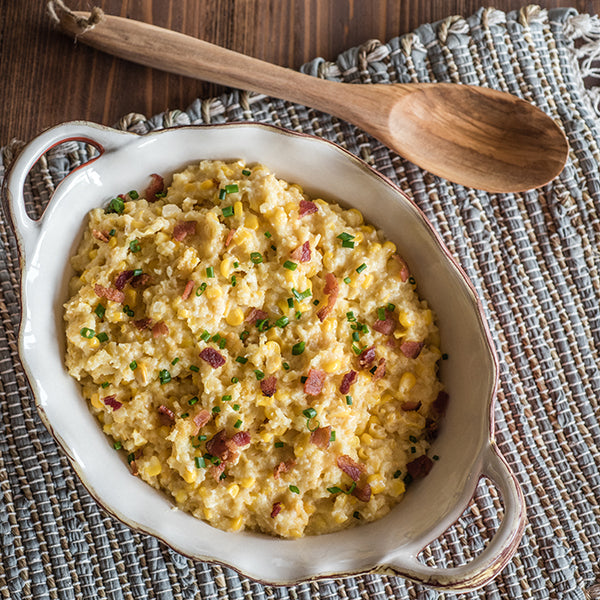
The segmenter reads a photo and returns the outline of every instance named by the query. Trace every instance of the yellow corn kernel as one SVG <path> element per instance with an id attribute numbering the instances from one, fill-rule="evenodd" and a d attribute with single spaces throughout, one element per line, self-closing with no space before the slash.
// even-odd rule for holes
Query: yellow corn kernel
<path id="1" fill-rule="evenodd" d="M 214 183 L 212 179 L 207 179 L 200 184 L 200 188 L 204 190 L 211 189 L 214 185 Z"/>
<path id="2" fill-rule="evenodd" d="M 226 318 L 226 322 L 231 326 L 237 326 L 241 324 L 244 320 L 244 314 L 241 308 L 237 307 L 230 311 Z"/>
<path id="3" fill-rule="evenodd" d="M 416 379 L 415 375 L 411 372 L 405 372 L 401 377 L 399 383 L 399 387 L 400 391 L 404 393 L 408 393 L 412 389 L 416 383 Z"/>
<path id="4" fill-rule="evenodd" d="M 348 518 L 343 512 L 335 511 L 333 513 L 334 520 L 339 524 L 346 522 Z"/>
<path id="5" fill-rule="evenodd" d="M 365 449 L 361 447 L 357 450 L 357 454 L 360 459 L 364 461 L 368 460 L 368 455 L 365 450 Z"/>
<path id="6" fill-rule="evenodd" d="M 232 265 L 232 261 L 231 257 L 227 256 L 221 261 L 220 266 L 220 272 L 223 277 L 228 278 L 231 272 Z"/>
<path id="7" fill-rule="evenodd" d="M 276 329 L 272 327 L 267 332 L 267 339 L 270 341 L 274 341 L 276 342 L 280 340 L 280 334 Z"/>
<path id="8" fill-rule="evenodd" d="M 229 486 L 226 491 L 233 498 L 234 498 L 238 495 L 239 491 L 239 485 L 238 485 L 234 483 Z"/>
<path id="9" fill-rule="evenodd" d="M 276 355 L 280 354 L 281 350 L 280 345 L 275 341 L 269 341 L 267 342 L 266 342 L 264 347 L 266 352 L 270 354 L 276 354 Z"/>
<path id="10" fill-rule="evenodd" d="M 208 287 L 205 293 L 207 297 L 211 299 L 215 299 L 221 296 L 222 296 L 223 292 L 221 288 L 218 286 L 211 286 L 209 287 Z"/>
<path id="11" fill-rule="evenodd" d="M 369 418 L 368 423 L 369 425 L 374 424 L 381 425 L 381 421 L 380 420 L 376 415 L 373 415 Z"/>
<path id="12" fill-rule="evenodd" d="M 367 433 L 363 433 L 360 437 L 361 439 L 361 443 L 368 446 L 373 444 L 373 437 Z"/>
<path id="13" fill-rule="evenodd" d="M 104 406 L 103 402 L 101 401 L 98 393 L 94 393 L 91 397 L 90 401 L 93 407 L 97 409 L 102 409 Z"/>
<path id="14" fill-rule="evenodd" d="M 433 318 L 432 311 L 428 309 L 424 311 L 423 310 L 422 316 L 424 324 L 429 325 L 433 322 Z"/>
<path id="15" fill-rule="evenodd" d="M 275 419 L 277 416 L 277 410 L 273 408 L 269 407 L 268 406 L 265 410 L 265 414 L 268 419 L 271 420 Z"/>
<path id="16" fill-rule="evenodd" d="M 357 436 L 353 436 L 350 440 L 350 442 L 349 443 L 352 448 L 356 448 L 360 446 L 360 438 Z"/>
<path id="17" fill-rule="evenodd" d="M 131 288 L 127 288 L 125 292 L 125 298 L 126 302 L 125 303 L 131 306 L 131 305 L 135 305 L 137 301 L 137 292 L 136 290 Z"/>
<path id="18" fill-rule="evenodd" d="M 213 222 L 218 223 L 218 217 L 216 213 L 212 212 L 207 212 L 206 215 L 206 219 Z"/>
<path id="19" fill-rule="evenodd" d="M 175 499 L 178 504 L 182 504 L 186 500 L 188 496 L 187 492 L 184 491 L 186 490 L 180 490 L 175 493 Z"/>
<path id="20" fill-rule="evenodd" d="M 243 516 L 240 516 L 232 521 L 231 528 L 234 531 L 238 531 L 243 526 L 244 522 L 244 520 Z"/>
<path id="21" fill-rule="evenodd" d="M 358 244 L 363 241 L 364 237 L 362 232 L 359 231 L 355 233 L 354 240 L 355 244 Z"/>
<path id="22" fill-rule="evenodd" d="M 280 425 L 280 426 L 273 430 L 274 435 L 278 436 L 282 436 L 286 433 L 288 429 L 287 426 L 283 425 Z"/>
<path id="23" fill-rule="evenodd" d="M 358 276 L 353 276 L 350 278 L 350 282 L 348 285 L 352 288 L 356 288 L 358 284 Z"/>
<path id="24" fill-rule="evenodd" d="M 328 205 L 328 203 L 324 200 L 320 198 L 318 198 L 314 200 L 315 203 L 321 205 L 319 206 L 327 207 Z"/>
<path id="25" fill-rule="evenodd" d="M 379 422 L 373 422 L 372 423 L 370 419 L 369 429 L 369 433 L 373 438 L 380 439 L 386 439 L 387 435 L 385 430 Z"/>
<path id="26" fill-rule="evenodd" d="M 397 497 L 402 495 L 405 491 L 405 485 L 402 479 L 398 478 L 392 481 L 391 492 L 393 496 Z"/>
<path id="27" fill-rule="evenodd" d="M 95 259 L 98 253 L 98 250 L 96 249 L 92 249 L 94 250 L 89 251 L 88 256 L 90 260 L 91 260 Z"/>
<path id="28" fill-rule="evenodd" d="M 196 473 L 195 473 L 189 469 L 184 472 L 183 477 L 186 483 L 191 484 L 195 482 L 196 478 Z"/>
<path id="29" fill-rule="evenodd" d="M 212 518 L 213 512 L 210 508 L 206 507 L 205 506 L 203 510 L 204 516 L 204 517 L 206 520 L 210 520 Z"/>
<path id="30" fill-rule="evenodd" d="M 327 362 L 323 365 L 323 370 L 327 373 L 333 373 L 337 372 L 340 368 L 341 365 L 341 361 L 337 359 L 334 359 Z"/>
<path id="31" fill-rule="evenodd" d="M 364 279 L 361 285 L 363 289 L 367 289 L 371 284 L 373 280 L 373 275 L 371 274 L 367 274 Z"/>
<path id="32" fill-rule="evenodd" d="M 197 491 L 201 498 L 206 499 L 209 495 L 209 494 L 208 490 L 204 487 L 200 487 Z"/>
<path id="33" fill-rule="evenodd" d="M 111 237 L 108 243 L 109 247 L 110 248 L 114 248 L 117 244 L 117 240 L 115 236 Z"/>
<path id="34" fill-rule="evenodd" d="M 148 383 L 148 374 L 146 364 L 143 362 L 138 362 L 135 371 L 136 378 L 144 385 Z"/>
<path id="35" fill-rule="evenodd" d="M 110 322 L 111 323 L 116 323 L 120 322 L 124 320 L 124 313 L 120 310 L 115 310 L 113 311 L 107 311 L 105 315 L 106 320 Z"/>
<path id="36" fill-rule="evenodd" d="M 100 344 L 99 340 L 94 335 L 94 337 L 88 340 L 88 345 L 92 348 L 98 348 Z"/>
<path id="37" fill-rule="evenodd" d="M 153 455 L 151 458 L 146 467 L 146 474 L 150 477 L 159 475 L 162 471 L 162 466 L 160 461 L 157 456 Z"/>
<path id="38" fill-rule="evenodd" d="M 292 184 L 291 186 L 290 184 L 290 189 L 296 189 L 301 195 L 303 192 L 303 188 L 298 184 Z"/>
<path id="39" fill-rule="evenodd" d="M 286 268 L 285 273 L 285 279 L 286 279 L 288 283 L 295 283 L 296 281 L 296 275 L 294 271 L 288 270 Z"/>
<path id="40" fill-rule="evenodd" d="M 260 435 L 261 439 L 266 443 L 267 443 L 271 442 L 274 436 L 272 432 L 264 431 L 265 432 L 261 432 Z"/>
<path id="41" fill-rule="evenodd" d="M 247 489 L 252 487 L 256 481 L 255 477 L 250 476 L 243 479 L 240 482 L 242 486 L 243 487 Z"/>
<path id="42" fill-rule="evenodd" d="M 277 305 L 280 310 L 283 314 L 283 315 L 287 315 L 290 309 L 290 308 L 287 303 L 287 299 L 282 299 L 277 302 Z"/>
<path id="43" fill-rule="evenodd" d="M 108 423 L 110 424 L 105 424 L 103 427 L 103 432 L 108 435 L 110 435 L 112 431 L 112 424 Z"/>
<path id="44" fill-rule="evenodd" d="M 169 236 L 164 232 L 160 232 L 156 234 L 155 238 L 155 242 L 158 244 L 166 242 L 169 240 Z"/>
<path id="45" fill-rule="evenodd" d="M 244 244 L 248 241 L 250 240 L 252 234 L 248 231 L 243 229 L 241 230 L 237 230 L 235 235 L 234 238 L 236 245 L 240 245 Z"/>
<path id="46" fill-rule="evenodd" d="M 357 225 L 362 225 L 364 221 L 362 213 L 357 209 L 352 208 L 348 210 L 348 214 L 350 215 L 351 214 L 355 216 L 355 217 L 358 221 Z"/>
<path id="47" fill-rule="evenodd" d="M 295 456 L 299 458 L 303 456 L 306 450 L 306 443 L 307 442 L 303 441 L 297 444 L 294 448 L 294 452 Z"/>
<path id="48" fill-rule="evenodd" d="M 391 254 L 392 254 L 396 252 L 396 246 L 394 243 L 390 241 L 386 241 L 383 245 L 383 249 Z"/>
<path id="49" fill-rule="evenodd" d="M 124 207 L 123 212 L 126 214 L 132 212 L 133 208 L 133 203 L 127 202 L 126 201 Z"/>
<path id="50" fill-rule="evenodd" d="M 398 318 L 400 323 L 400 324 L 406 328 L 410 328 L 414 323 L 412 317 L 405 311 L 400 309 Z"/>
<path id="51" fill-rule="evenodd" d="M 187 193 L 193 193 L 196 189 L 196 184 L 191 182 L 187 182 L 183 187 L 184 192 Z"/>
<path id="52" fill-rule="evenodd" d="M 373 226 L 369 225 L 363 225 L 360 227 L 361 231 L 362 231 L 368 234 L 370 234 L 374 233 L 375 230 Z"/>
<path id="53" fill-rule="evenodd" d="M 249 214 L 245 219 L 244 223 L 245 227 L 254 230 L 258 229 L 259 224 L 257 216 L 253 214 Z"/>
<path id="54" fill-rule="evenodd" d="M 381 244 L 377 242 L 373 242 L 369 247 L 370 252 L 373 254 L 378 253 L 382 248 Z"/>
<path id="55" fill-rule="evenodd" d="M 326 251 L 323 255 L 323 264 L 326 269 L 330 271 L 333 270 L 334 265 L 333 264 L 333 256 L 332 252 L 328 251 Z"/>
<path id="56" fill-rule="evenodd" d="M 383 404 L 384 404 L 392 400 L 393 398 L 394 397 L 390 394 L 386 392 L 381 396 L 380 403 Z"/>
<path id="57" fill-rule="evenodd" d="M 235 217 L 239 217 L 238 218 L 242 216 L 244 211 L 242 202 L 238 200 L 239 201 L 234 202 L 234 213 Z"/>
<path id="58" fill-rule="evenodd" d="M 372 494 L 377 494 L 383 492 L 385 489 L 385 482 L 382 476 L 378 473 L 376 474 L 372 474 L 367 477 L 367 481 L 371 488 Z"/>
<path id="59" fill-rule="evenodd" d="M 227 177 L 231 177 L 234 173 L 232 169 L 231 168 L 227 166 L 223 166 L 222 169 L 223 174 Z"/>
<path id="60" fill-rule="evenodd" d="M 325 332 L 327 333 L 331 331 L 336 323 L 334 319 L 326 319 L 321 325 L 321 329 Z"/>

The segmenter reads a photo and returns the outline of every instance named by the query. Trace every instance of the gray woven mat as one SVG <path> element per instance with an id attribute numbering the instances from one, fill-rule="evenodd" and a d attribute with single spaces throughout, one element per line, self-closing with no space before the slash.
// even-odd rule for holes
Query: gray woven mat
<path id="1" fill-rule="evenodd" d="M 595 108 L 600 99 L 596 89 L 584 90 L 582 75 L 595 73 L 591 59 L 598 53 L 600 26 L 597 18 L 567 10 L 544 11 L 532 6 L 510 14 L 484 8 L 468 19 L 452 18 L 383 44 L 373 41 L 343 53 L 334 64 L 316 58 L 303 69 L 314 76 L 360 83 L 426 81 L 448 81 L 491 86 L 524 97 L 542 108 L 564 126 L 572 149 L 568 165 L 558 180 L 540 190 L 515 195 L 492 195 L 452 185 L 418 169 L 350 125 L 309 109 L 256 95 L 234 92 L 217 99 L 197 100 L 186 111 L 173 111 L 150 118 L 128 114 L 118 126 L 141 133 L 171 125 L 247 120 L 273 123 L 337 141 L 401 185 L 417 202 L 471 278 L 484 305 L 501 361 L 501 384 L 495 411 L 497 442 L 521 481 L 528 508 L 528 525 L 518 552 L 495 582 L 462 598 L 592 598 L 600 571 L 600 369 L 600 279 L 597 248 L 600 241 L 600 135 Z M 280 588 L 263 587 L 225 568 L 188 560 L 149 536 L 134 532 L 96 507 L 39 419 L 17 355 L 18 297 L 18 265 L 15 242 L 4 222 L 0 222 L 0 250 L 5 267 L 0 272 L 0 591 L 2 598 L 207 598 L 318 598 L 454 598 L 396 578 L 370 575 Z M 429 565 L 446 566 L 463 564 L 483 547 L 499 523 L 500 499 L 495 489 L 482 480 L 472 502 L 454 527 L 422 553 Z M 27 191 L 30 212 L 39 214 L 60 179 L 89 156 L 87 147 L 70 143 L 51 152 L 33 169 Z"/>

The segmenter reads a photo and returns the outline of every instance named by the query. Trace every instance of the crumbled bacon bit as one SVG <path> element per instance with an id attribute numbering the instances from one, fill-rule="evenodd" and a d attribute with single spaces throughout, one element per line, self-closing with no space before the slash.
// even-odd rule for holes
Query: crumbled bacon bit
<path id="1" fill-rule="evenodd" d="M 299 203 L 299 216 L 302 217 L 314 213 L 318 211 L 318 207 L 316 203 L 303 199 Z"/>
<path id="2" fill-rule="evenodd" d="M 414 359 L 418 357 L 421 351 L 424 346 L 424 342 L 408 341 L 404 341 L 400 346 L 400 351 L 408 358 Z"/>
<path id="3" fill-rule="evenodd" d="M 224 365 L 226 361 L 225 357 L 217 351 L 210 347 L 206 347 L 200 352 L 199 356 L 213 368 L 218 368 Z"/>
<path id="4" fill-rule="evenodd" d="M 407 469 L 408 473 L 412 478 L 413 480 L 422 478 L 429 474 L 433 465 L 433 461 L 426 455 L 423 455 L 412 461 L 407 464 Z"/>
<path id="5" fill-rule="evenodd" d="M 251 308 L 247 315 L 246 314 L 245 321 L 252 325 L 258 321 L 267 318 L 268 314 L 264 311 L 260 309 L 255 308 Z"/>
<path id="6" fill-rule="evenodd" d="M 281 462 L 275 466 L 273 473 L 274 479 L 278 479 L 281 474 L 287 472 L 296 465 L 296 459 L 291 459 L 286 462 Z"/>
<path id="7" fill-rule="evenodd" d="M 157 323 L 152 327 L 152 334 L 154 338 L 157 338 L 163 335 L 164 335 L 168 334 L 169 330 L 167 325 L 163 322 L 162 321 Z"/>
<path id="8" fill-rule="evenodd" d="M 402 410 L 407 412 L 412 411 L 418 411 L 421 406 L 421 402 L 419 401 L 406 401 L 401 404 L 401 408 Z"/>
<path id="9" fill-rule="evenodd" d="M 385 320 L 377 319 L 373 325 L 373 329 L 385 335 L 389 335 L 393 333 L 396 328 L 396 319 L 395 319 L 392 311 L 385 310 Z"/>
<path id="10" fill-rule="evenodd" d="M 224 245 L 226 247 L 228 247 L 231 242 L 232 241 L 235 234 L 236 230 L 237 229 L 233 228 L 231 229 L 230 229 L 227 235 Z"/>
<path id="11" fill-rule="evenodd" d="M 339 284 L 336 277 L 333 273 L 328 273 L 325 275 L 326 281 L 324 289 L 324 294 L 328 296 L 327 305 L 320 309 L 317 313 L 318 318 L 322 322 L 324 321 L 332 310 L 337 300 L 339 292 Z"/>
<path id="12" fill-rule="evenodd" d="M 241 431 L 236 433 L 232 436 L 231 441 L 238 446 L 242 447 L 246 446 L 250 444 L 251 438 L 249 432 L 245 431 Z"/>
<path id="13" fill-rule="evenodd" d="M 186 285 L 184 291 L 181 296 L 183 300 L 186 300 L 190 295 L 193 290 L 195 284 L 193 280 L 189 280 Z"/>
<path id="14" fill-rule="evenodd" d="M 176 241 L 182 241 L 189 235 L 193 235 L 196 233 L 197 221 L 179 221 L 175 226 L 173 232 L 173 239 Z"/>
<path id="15" fill-rule="evenodd" d="M 373 372 L 373 376 L 372 381 L 376 381 L 384 377 L 386 372 L 386 362 L 385 358 L 381 358 L 378 363 L 378 365 L 374 373 Z"/>
<path id="16" fill-rule="evenodd" d="M 160 175 L 156 174 L 150 174 L 151 182 L 146 188 L 144 192 L 144 198 L 149 202 L 155 202 L 157 199 L 155 195 L 164 191 L 164 179 Z"/>
<path id="17" fill-rule="evenodd" d="M 140 275 L 135 275 L 131 280 L 130 285 L 135 288 L 143 287 L 149 283 L 151 279 L 150 275 L 145 273 L 138 274 Z"/>
<path id="18" fill-rule="evenodd" d="M 115 302 L 119 303 L 123 303 L 125 299 L 125 295 L 122 291 L 112 288 L 107 288 L 95 283 L 94 290 L 97 296 L 106 298 Z"/>
<path id="19" fill-rule="evenodd" d="M 290 256 L 294 260 L 300 263 L 310 262 L 311 258 L 311 250 L 309 241 L 305 241 L 301 246 L 299 246 L 292 251 Z"/>
<path id="20" fill-rule="evenodd" d="M 331 426 L 326 426 L 324 427 L 320 427 L 315 430 L 311 432 L 310 441 L 315 445 L 323 449 L 327 449 L 329 447 L 331 436 Z"/>
<path id="21" fill-rule="evenodd" d="M 357 375 L 357 371 L 351 370 L 344 375 L 339 389 L 342 394 L 348 394 L 351 386 L 355 382 Z"/>
<path id="22" fill-rule="evenodd" d="M 221 464 L 216 465 L 212 465 L 210 468 L 210 472 L 215 481 L 219 482 L 221 481 L 221 477 L 226 467 L 226 463 L 224 462 L 219 463 Z"/>
<path id="23" fill-rule="evenodd" d="M 219 458 L 223 463 L 234 460 L 238 457 L 242 449 L 250 444 L 250 434 L 247 432 L 239 432 L 228 438 L 225 429 L 221 430 L 206 443 L 206 448 L 208 453 Z"/>
<path id="24" fill-rule="evenodd" d="M 410 272 L 407 264 L 402 257 L 397 254 L 393 254 L 392 257 L 399 264 L 400 268 L 400 278 L 402 282 L 406 282 L 410 276 Z"/>
<path id="25" fill-rule="evenodd" d="M 359 486 L 357 485 L 352 492 L 352 495 L 356 497 L 359 500 L 363 502 L 369 502 L 372 492 L 371 487 L 368 483 L 363 483 L 365 484 Z"/>
<path id="26" fill-rule="evenodd" d="M 280 512 L 282 508 L 282 503 L 280 502 L 277 502 L 273 503 L 272 508 L 271 515 L 270 513 L 271 518 L 275 518 Z"/>
<path id="27" fill-rule="evenodd" d="M 138 330 L 142 331 L 150 326 L 153 322 L 151 318 L 144 318 L 137 320 L 133 321 L 133 323 Z"/>
<path id="28" fill-rule="evenodd" d="M 317 369 L 313 369 L 309 369 L 307 378 L 304 384 L 304 393 L 313 396 L 319 395 L 322 391 L 323 386 L 326 375 L 324 371 Z"/>
<path id="29" fill-rule="evenodd" d="M 96 230 L 97 229 L 92 229 L 92 235 L 97 239 L 101 241 L 106 243 L 109 242 L 109 234 L 105 232 Z"/>
<path id="30" fill-rule="evenodd" d="M 376 357 L 375 346 L 371 346 L 362 351 L 359 357 L 359 363 L 360 367 L 364 368 L 369 367 Z"/>
<path id="31" fill-rule="evenodd" d="M 261 389 L 263 395 L 269 397 L 273 396 L 276 391 L 277 387 L 277 379 L 275 375 L 272 375 L 260 381 L 260 385 Z"/>
<path id="32" fill-rule="evenodd" d="M 123 290 L 128 281 L 133 278 L 134 274 L 134 270 L 125 270 L 120 273 L 115 280 L 114 286 L 118 290 Z"/>
<path id="33" fill-rule="evenodd" d="M 191 419 L 194 425 L 194 429 L 192 435 L 197 435 L 200 429 L 210 421 L 211 417 L 211 413 L 206 409 L 202 409 Z"/>
<path id="34" fill-rule="evenodd" d="M 164 405 L 160 405 L 157 410 L 158 410 L 160 420 L 161 424 L 169 426 L 175 422 L 175 415 L 173 411 Z"/>
<path id="35" fill-rule="evenodd" d="M 360 477 L 364 473 L 365 469 L 364 465 L 360 464 L 353 460 L 350 456 L 346 455 L 340 455 L 336 461 L 337 466 L 345 473 L 354 481 L 359 481 Z"/>
<path id="36" fill-rule="evenodd" d="M 114 412 L 122 407 L 122 403 L 116 400 L 116 395 L 111 395 L 103 398 L 102 397 L 102 401 L 106 406 L 110 406 Z"/>

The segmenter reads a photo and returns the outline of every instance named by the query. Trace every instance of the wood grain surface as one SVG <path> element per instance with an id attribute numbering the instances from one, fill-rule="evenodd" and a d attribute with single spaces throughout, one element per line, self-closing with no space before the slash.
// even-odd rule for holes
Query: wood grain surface
<path id="1" fill-rule="evenodd" d="M 125 113 L 136 112 L 150 116 L 168 109 L 185 108 L 196 98 L 212 96 L 223 92 L 224 88 L 200 81 L 164 73 L 117 59 L 72 41 L 54 28 L 47 14 L 45 0 L 0 0 L 0 79 L 3 89 L 0 99 L 0 146 L 14 138 L 28 140 L 47 127 L 69 120 L 82 119 L 112 125 Z M 482 6 L 492 5 L 501 10 L 514 10 L 530 3 L 513 0 L 497 0 L 489 3 L 472 0 L 64 0 L 74 10 L 89 10 L 91 6 L 99 6 L 107 13 L 131 18 L 173 29 L 276 64 L 296 69 L 305 62 L 317 56 L 332 60 L 343 50 L 374 38 L 384 41 L 412 30 L 422 24 L 455 15 L 468 16 Z M 544 7 L 570 6 L 582 12 L 600 13 L 600 0 L 554 0 L 537 2 Z"/>

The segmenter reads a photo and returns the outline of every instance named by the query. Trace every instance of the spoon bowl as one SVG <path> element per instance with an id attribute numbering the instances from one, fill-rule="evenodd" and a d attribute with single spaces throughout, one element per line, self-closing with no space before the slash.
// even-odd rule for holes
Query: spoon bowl
<path id="1" fill-rule="evenodd" d="M 228 50 L 183 34 L 126 18 L 71 11 L 54 5 L 56 19 L 61 29 L 78 40 L 98 49 L 133 62 L 184 76 L 203 79 L 214 83 L 266 94 L 315 108 L 346 120 L 374 136 L 402 156 L 434 174 L 460 184 L 492 192 L 518 192 L 544 185 L 558 175 L 563 168 L 568 154 L 568 144 L 563 132 L 551 118 L 538 108 L 515 96 L 488 88 L 446 83 L 424 84 L 366 85 L 348 84 L 316 78 Z"/>

